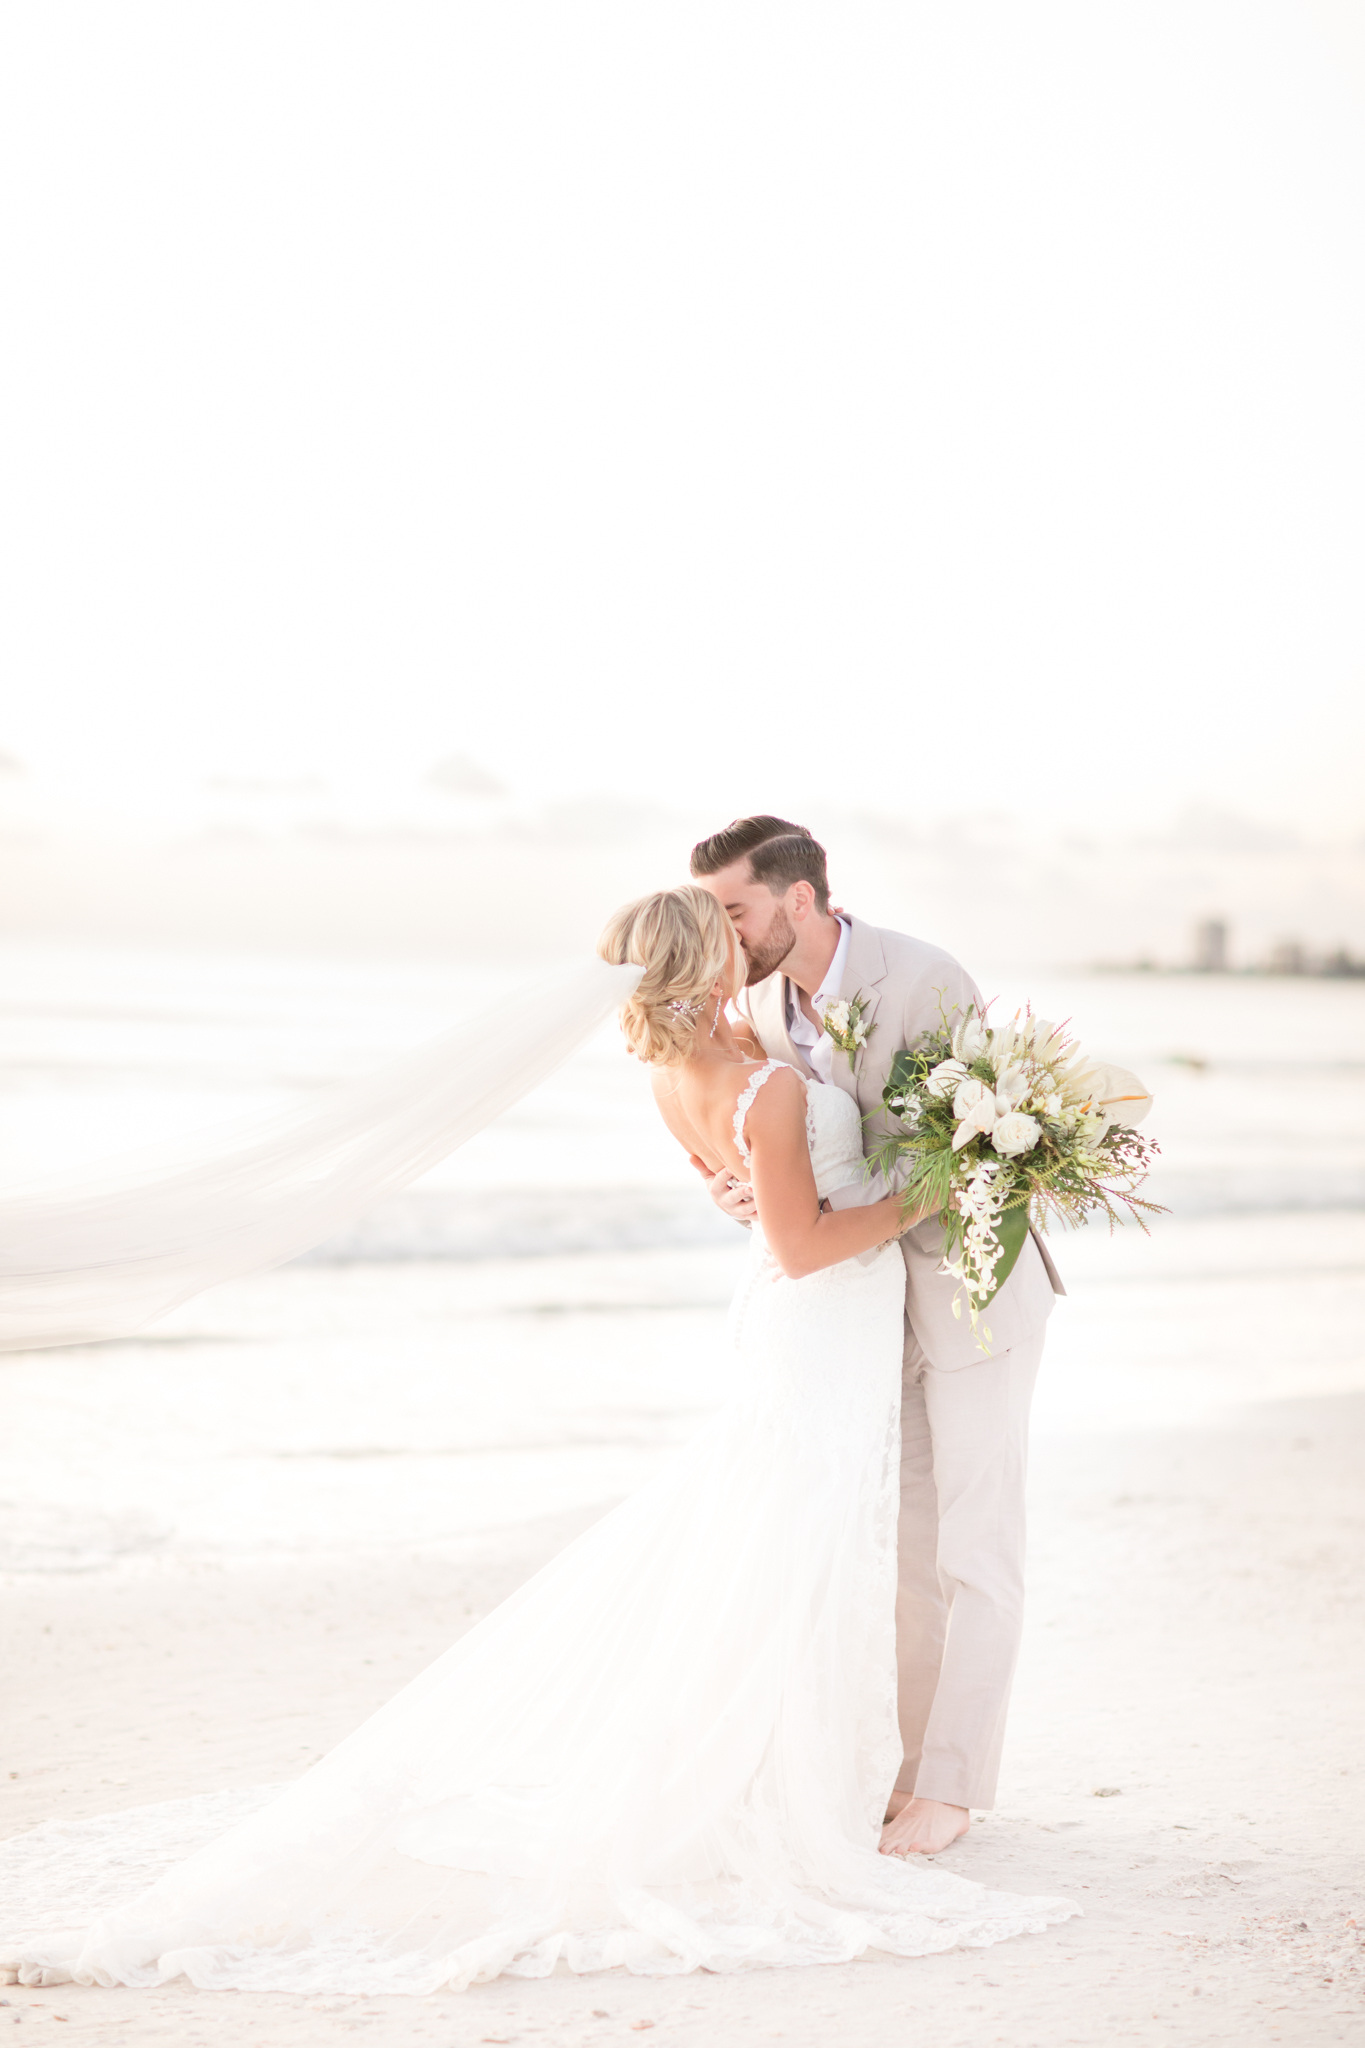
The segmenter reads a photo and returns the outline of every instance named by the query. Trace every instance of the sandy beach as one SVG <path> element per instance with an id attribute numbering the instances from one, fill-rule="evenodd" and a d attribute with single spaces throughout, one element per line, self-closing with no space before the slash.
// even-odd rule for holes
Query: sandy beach
<path id="1" fill-rule="evenodd" d="M 994 1885 L 1075 1896 L 1085 1917 L 989 1951 L 728 1979 L 549 1978 L 423 2001 L 206 1996 L 178 1983 L 155 1993 L 7 1989 L 6 2021 L 149 2044 L 374 2041 L 604 2043 L 648 2030 L 678 2042 L 1045 2044 L 1365 2041 L 1365 1885 L 1362 1880 L 1360 1460 L 1365 1449 L 1362 1218 L 1346 1213 L 1183 1225 L 1144 1241 L 1091 1234 L 1071 1245 L 1035 1432 L 1031 1611 L 999 1810 L 980 1818 L 950 1866 Z M 207 1296 L 137 1343 L 11 1361 L 4 1463 L 8 1722 L 4 1834 L 204 1792 L 280 1784 L 324 1750 L 646 1471 L 720 1394 L 721 1320 L 735 1255 L 701 1250 L 479 1264 L 292 1268 Z"/>
<path id="2" fill-rule="evenodd" d="M 998 1806 L 946 1858 L 952 1869 L 1005 1888 L 1073 1896 L 1084 1917 L 989 1951 L 723 1979 L 548 1978 L 416 2001 L 0 1988 L 0 2024 L 149 2044 L 384 2042 L 603 2044 L 647 2031 L 685 2043 L 1036 2045 L 1365 2042 L 1361 1722 L 1365 1423 L 1365 989 L 1036 974 L 992 977 L 1008 1002 L 1025 993 L 1153 1081 L 1163 1160 L 1152 1191 L 1172 1209 L 1151 1235 L 1091 1229 L 1054 1246 L 1070 1292 L 1053 1317 L 1035 1411 L 1029 1615 Z M 219 1793 L 229 1802 L 290 1780 L 681 1443 L 726 1394 L 723 1318 L 744 1252 L 660 1134 L 642 1082 L 609 1031 L 424 1183 L 304 1262 L 205 1295 L 132 1342 L 7 1357 L 0 1365 L 0 1602 L 5 1650 L 0 1837 L 76 1827 L 129 1807 Z M 374 1062 L 442 1025 L 472 987 L 469 970 L 311 967 L 51 953 L 13 960 L 14 1004 L 0 1008 L 0 1140 L 9 1161 L 69 1160 L 238 1118 Z"/>

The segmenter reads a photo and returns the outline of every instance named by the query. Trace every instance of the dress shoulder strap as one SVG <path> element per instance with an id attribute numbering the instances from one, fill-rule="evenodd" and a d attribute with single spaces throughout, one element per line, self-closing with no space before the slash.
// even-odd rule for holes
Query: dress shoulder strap
<path id="1" fill-rule="evenodd" d="M 733 1127 L 736 1148 L 742 1161 L 747 1164 L 751 1158 L 745 1137 L 745 1125 L 748 1113 L 759 1090 L 773 1073 L 790 1064 L 776 1059 L 769 1059 L 753 1076 L 739 1098 L 734 1114 Z M 792 1066 L 791 1070 L 804 1080 L 797 1069 Z"/>

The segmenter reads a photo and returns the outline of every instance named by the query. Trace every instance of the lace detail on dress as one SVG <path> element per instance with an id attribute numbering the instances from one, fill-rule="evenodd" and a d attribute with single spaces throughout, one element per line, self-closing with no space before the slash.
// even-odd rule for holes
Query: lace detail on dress
<path id="1" fill-rule="evenodd" d="M 756 1072 L 740 1096 L 733 1116 L 733 1131 L 737 1150 L 742 1161 L 747 1165 L 750 1161 L 750 1153 L 744 1135 L 747 1115 L 761 1086 L 783 1063 L 771 1058 L 765 1065 Z"/>
<path id="2" fill-rule="evenodd" d="M 747 1165 L 751 1156 L 744 1134 L 747 1115 L 761 1086 L 773 1073 L 790 1064 L 776 1059 L 770 1059 L 753 1077 L 739 1098 L 734 1115 L 733 1126 L 736 1148 L 742 1161 Z M 804 1083 L 806 1090 L 805 1125 L 808 1145 L 813 1155 L 817 1138 L 817 1124 L 811 1105 L 811 1084 L 794 1066 L 791 1070 Z"/>

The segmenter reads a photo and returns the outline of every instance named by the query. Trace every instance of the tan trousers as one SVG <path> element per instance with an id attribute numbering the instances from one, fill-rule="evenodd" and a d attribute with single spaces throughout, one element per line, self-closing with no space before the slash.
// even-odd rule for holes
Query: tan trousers
<path id="1" fill-rule="evenodd" d="M 994 1804 L 1008 1702 L 1022 1631 L 1028 1414 L 1044 1342 L 1041 1332 L 1008 1351 L 952 1371 L 934 1369 L 910 1339 L 903 1383 L 897 1642 L 900 1725 L 904 1757 L 896 1788 L 919 1796 L 982 1809 Z"/>

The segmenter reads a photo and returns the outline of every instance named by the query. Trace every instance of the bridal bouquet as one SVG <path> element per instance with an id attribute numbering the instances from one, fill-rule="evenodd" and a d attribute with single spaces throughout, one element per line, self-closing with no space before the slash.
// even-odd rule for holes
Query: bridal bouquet
<path id="1" fill-rule="evenodd" d="M 1091 1061 L 1061 1027 L 1025 1011 L 1006 1026 L 992 1026 L 973 1006 L 954 1027 L 947 1019 L 914 1050 L 896 1054 L 882 1103 L 895 1128 L 870 1158 L 901 1186 L 906 1207 L 936 1206 L 945 1232 L 945 1268 L 963 1284 L 972 1325 L 1013 1268 L 1032 1221 L 1044 1226 L 1050 1213 L 1073 1225 L 1100 1210 L 1114 1223 L 1159 1209 L 1136 1194 L 1159 1148 L 1134 1128 L 1150 1106 L 1150 1096 L 1137 1077 L 1123 1069 Z"/>

